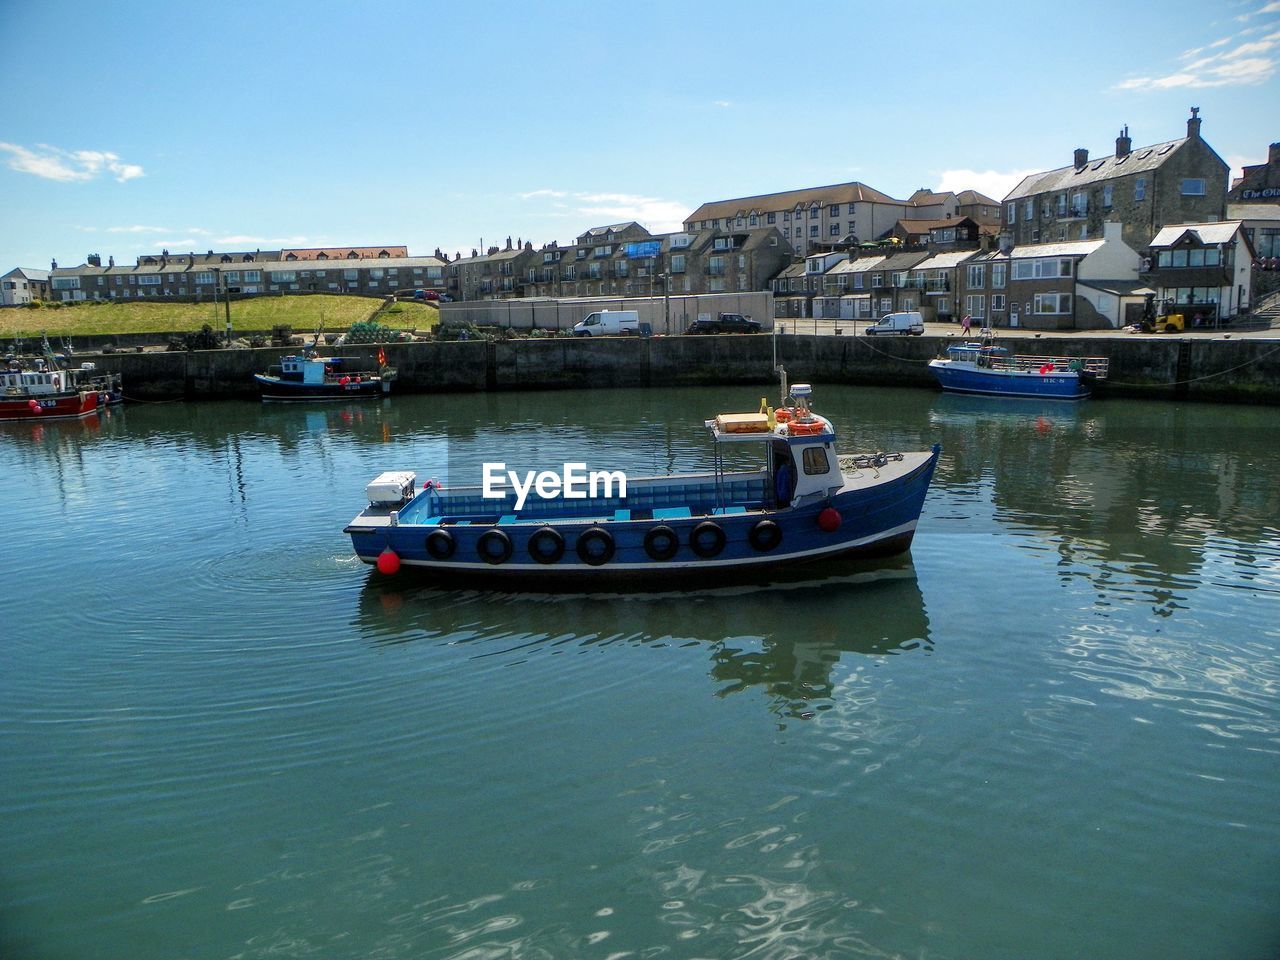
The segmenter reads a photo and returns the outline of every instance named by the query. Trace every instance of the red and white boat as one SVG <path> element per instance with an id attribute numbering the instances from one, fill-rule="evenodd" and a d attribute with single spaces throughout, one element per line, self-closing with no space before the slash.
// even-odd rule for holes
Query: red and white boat
<path id="1" fill-rule="evenodd" d="M 97 413 L 101 394 L 96 387 L 78 386 L 69 374 L 43 361 L 37 361 L 33 369 L 23 369 L 16 364 L 0 370 L 0 421 L 27 420 L 75 419 Z"/>

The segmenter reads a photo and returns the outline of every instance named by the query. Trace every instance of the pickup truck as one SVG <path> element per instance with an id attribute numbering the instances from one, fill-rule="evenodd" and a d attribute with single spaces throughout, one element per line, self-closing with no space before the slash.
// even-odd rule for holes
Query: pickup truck
<path id="1" fill-rule="evenodd" d="M 762 325 L 758 322 L 745 315 L 734 313 L 720 313 L 716 319 L 702 316 L 690 324 L 685 333 L 689 334 L 750 333 L 758 333 L 762 331 Z"/>

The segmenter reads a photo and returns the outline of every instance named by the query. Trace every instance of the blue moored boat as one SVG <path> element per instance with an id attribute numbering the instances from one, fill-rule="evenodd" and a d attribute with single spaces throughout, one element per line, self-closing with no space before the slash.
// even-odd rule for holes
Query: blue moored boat
<path id="1" fill-rule="evenodd" d="M 369 505 L 345 528 L 360 559 L 389 574 L 405 566 L 439 575 L 460 574 L 472 584 L 499 582 L 538 588 L 556 584 L 583 588 L 618 583 L 647 586 L 675 582 L 681 585 L 748 578 L 787 567 L 847 556 L 878 557 L 905 552 L 911 544 L 940 450 L 838 457 L 834 425 L 809 409 L 810 387 L 797 383 L 777 411 L 764 406 L 759 413 L 722 415 L 705 422 L 717 450 L 715 473 L 625 480 L 625 491 L 607 488 L 584 497 L 528 497 L 518 510 L 516 492 L 507 485 L 495 499 L 478 486 L 443 488 L 431 481 L 419 492 L 413 472 L 385 472 L 366 487 Z M 757 471 L 725 472 L 721 455 L 724 444 L 757 444 L 765 462 Z"/>
<path id="2" fill-rule="evenodd" d="M 359 360 L 349 357 L 320 357 L 311 350 L 302 355 L 291 355 L 283 357 L 278 367 L 271 367 L 267 374 L 254 374 L 263 401 L 304 401 L 347 400 L 378 396 L 388 393 L 396 372 L 386 367 L 380 350 L 379 374 L 358 371 Z"/>
<path id="3" fill-rule="evenodd" d="M 981 342 L 969 342 L 948 346 L 945 357 L 931 360 L 929 366 L 945 391 L 1011 397 L 1076 400 L 1088 398 L 1096 384 L 1106 378 L 1109 364 L 1107 358 L 1068 358 L 1037 356 L 1010 356 L 1006 348 L 994 346 L 988 337 Z"/>

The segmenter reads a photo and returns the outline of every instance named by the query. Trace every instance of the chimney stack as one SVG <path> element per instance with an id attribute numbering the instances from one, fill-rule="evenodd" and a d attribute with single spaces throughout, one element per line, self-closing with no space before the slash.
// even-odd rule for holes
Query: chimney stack
<path id="1" fill-rule="evenodd" d="M 1078 171 L 1088 164 L 1088 150 L 1085 148 L 1076 148 L 1074 152 L 1074 166 Z"/>
<path id="2" fill-rule="evenodd" d="M 1200 108 L 1192 106 L 1191 108 L 1191 116 L 1187 122 L 1187 135 L 1189 139 L 1199 139 L 1201 120 L 1198 115 Z"/>
<path id="3" fill-rule="evenodd" d="M 115 265 L 113 256 L 109 256 L 109 267 L 113 268 Z"/>
<path id="4" fill-rule="evenodd" d="M 1127 124 L 1122 129 L 1120 135 L 1116 140 L 1116 150 L 1115 155 L 1118 160 L 1129 155 L 1132 149 L 1132 142 L 1129 136 Z"/>
<path id="5" fill-rule="evenodd" d="M 506 243 L 505 250 L 510 252 L 512 249 L 512 240 L 509 235 L 506 239 Z"/>
<path id="6" fill-rule="evenodd" d="M 57 265 L 56 258 L 51 261 L 51 271 L 56 271 Z"/>
<path id="7" fill-rule="evenodd" d="M 87 260 L 88 264 L 95 267 L 101 267 L 101 260 L 100 255 L 95 253 L 88 255 Z"/>

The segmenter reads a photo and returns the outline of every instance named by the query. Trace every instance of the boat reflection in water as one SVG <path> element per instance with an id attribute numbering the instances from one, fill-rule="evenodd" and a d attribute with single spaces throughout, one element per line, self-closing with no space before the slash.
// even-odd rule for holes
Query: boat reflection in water
<path id="1" fill-rule="evenodd" d="M 804 718 L 831 707 L 837 679 L 836 666 L 844 655 L 877 656 L 927 653 L 933 650 L 929 622 L 915 569 L 908 558 L 876 563 L 852 560 L 836 563 L 822 576 L 793 574 L 775 578 L 764 591 L 757 585 L 737 585 L 688 592 L 616 594 L 541 594 L 445 589 L 421 584 L 409 576 L 388 578 L 371 574 L 362 591 L 354 626 L 363 638 L 374 644 L 431 643 L 465 650 L 471 658 L 505 658 L 521 663 L 537 656 L 582 652 L 618 644 L 663 649 L 705 644 L 717 697 L 752 690 L 764 693 L 778 718 Z"/>

